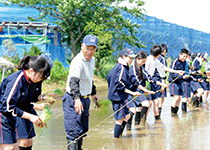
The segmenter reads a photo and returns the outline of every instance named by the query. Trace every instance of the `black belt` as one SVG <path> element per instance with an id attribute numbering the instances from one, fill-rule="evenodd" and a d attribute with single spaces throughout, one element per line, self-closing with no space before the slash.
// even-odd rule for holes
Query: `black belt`
<path id="1" fill-rule="evenodd" d="M 89 98 L 89 95 L 91 94 L 89 94 L 85 96 L 80 96 L 80 98 L 84 98 L 85 99 Z M 72 96 L 72 94 L 70 94 L 70 93 L 66 91 L 68 94 Z"/>
<path id="2" fill-rule="evenodd" d="M 85 95 L 87 96 L 80 96 L 80 98 L 84 98 L 85 99 L 89 98 L 89 95 Z"/>

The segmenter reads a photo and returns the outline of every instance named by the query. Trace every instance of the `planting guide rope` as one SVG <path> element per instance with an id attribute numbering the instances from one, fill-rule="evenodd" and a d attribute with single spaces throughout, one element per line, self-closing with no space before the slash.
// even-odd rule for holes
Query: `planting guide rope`
<path id="1" fill-rule="evenodd" d="M 86 132 L 84 133 L 73 141 L 61 148 L 60 150 L 62 150 L 68 146 L 82 137 L 86 134 L 88 133 L 97 127 L 104 122 L 110 118 L 115 114 L 122 109 L 131 102 L 135 100 L 137 96 L 134 96 L 134 98 L 128 102 L 123 106 L 115 112 L 99 123 L 90 129 Z M 173 80 L 173 81 L 168 84 L 169 85 L 179 78 L 181 75 L 180 75 Z M 159 92 L 161 89 L 155 92 L 155 93 Z M 145 94 L 141 94 L 139 95 L 143 95 Z"/>

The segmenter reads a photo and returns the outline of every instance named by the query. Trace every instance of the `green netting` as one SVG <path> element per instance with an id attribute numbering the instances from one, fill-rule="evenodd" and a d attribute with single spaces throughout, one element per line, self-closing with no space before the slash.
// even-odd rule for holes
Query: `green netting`
<path id="1" fill-rule="evenodd" d="M 47 36 L 35 35 L 0 35 L 0 38 L 14 38 L 19 37 L 28 42 L 35 44 L 40 44 L 44 43 L 49 44 L 50 42 L 50 41 Z"/>

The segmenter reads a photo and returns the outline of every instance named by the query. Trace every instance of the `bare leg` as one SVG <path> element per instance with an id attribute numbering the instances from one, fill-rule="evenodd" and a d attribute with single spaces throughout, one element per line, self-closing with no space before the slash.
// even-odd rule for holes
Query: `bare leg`
<path id="1" fill-rule="evenodd" d="M 0 144 L 0 149 L 3 150 L 19 150 L 18 144 L 16 143 L 12 144 Z"/>
<path id="2" fill-rule="evenodd" d="M 153 109 L 154 107 L 154 116 L 159 116 L 159 108 L 158 110 L 159 103 L 159 99 L 155 99 L 154 101 L 153 99 L 154 105 Z"/>

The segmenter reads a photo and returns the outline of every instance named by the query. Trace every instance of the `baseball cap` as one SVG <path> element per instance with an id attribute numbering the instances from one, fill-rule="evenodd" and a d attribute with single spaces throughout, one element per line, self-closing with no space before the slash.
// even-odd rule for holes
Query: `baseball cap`
<path id="1" fill-rule="evenodd" d="M 133 51 L 132 49 L 128 48 L 123 48 L 125 49 L 121 50 L 120 54 L 121 56 L 125 55 L 131 57 L 136 57 L 136 56 Z"/>
<path id="2" fill-rule="evenodd" d="M 45 54 L 42 54 L 40 55 L 46 58 L 48 63 L 50 67 L 50 69 L 52 69 L 53 63 L 53 62 L 49 56 Z"/>
<path id="3" fill-rule="evenodd" d="M 94 47 L 98 48 L 97 43 L 98 45 L 98 39 L 95 35 L 89 34 L 85 36 L 83 40 L 83 43 L 87 46 L 96 46 Z"/>

